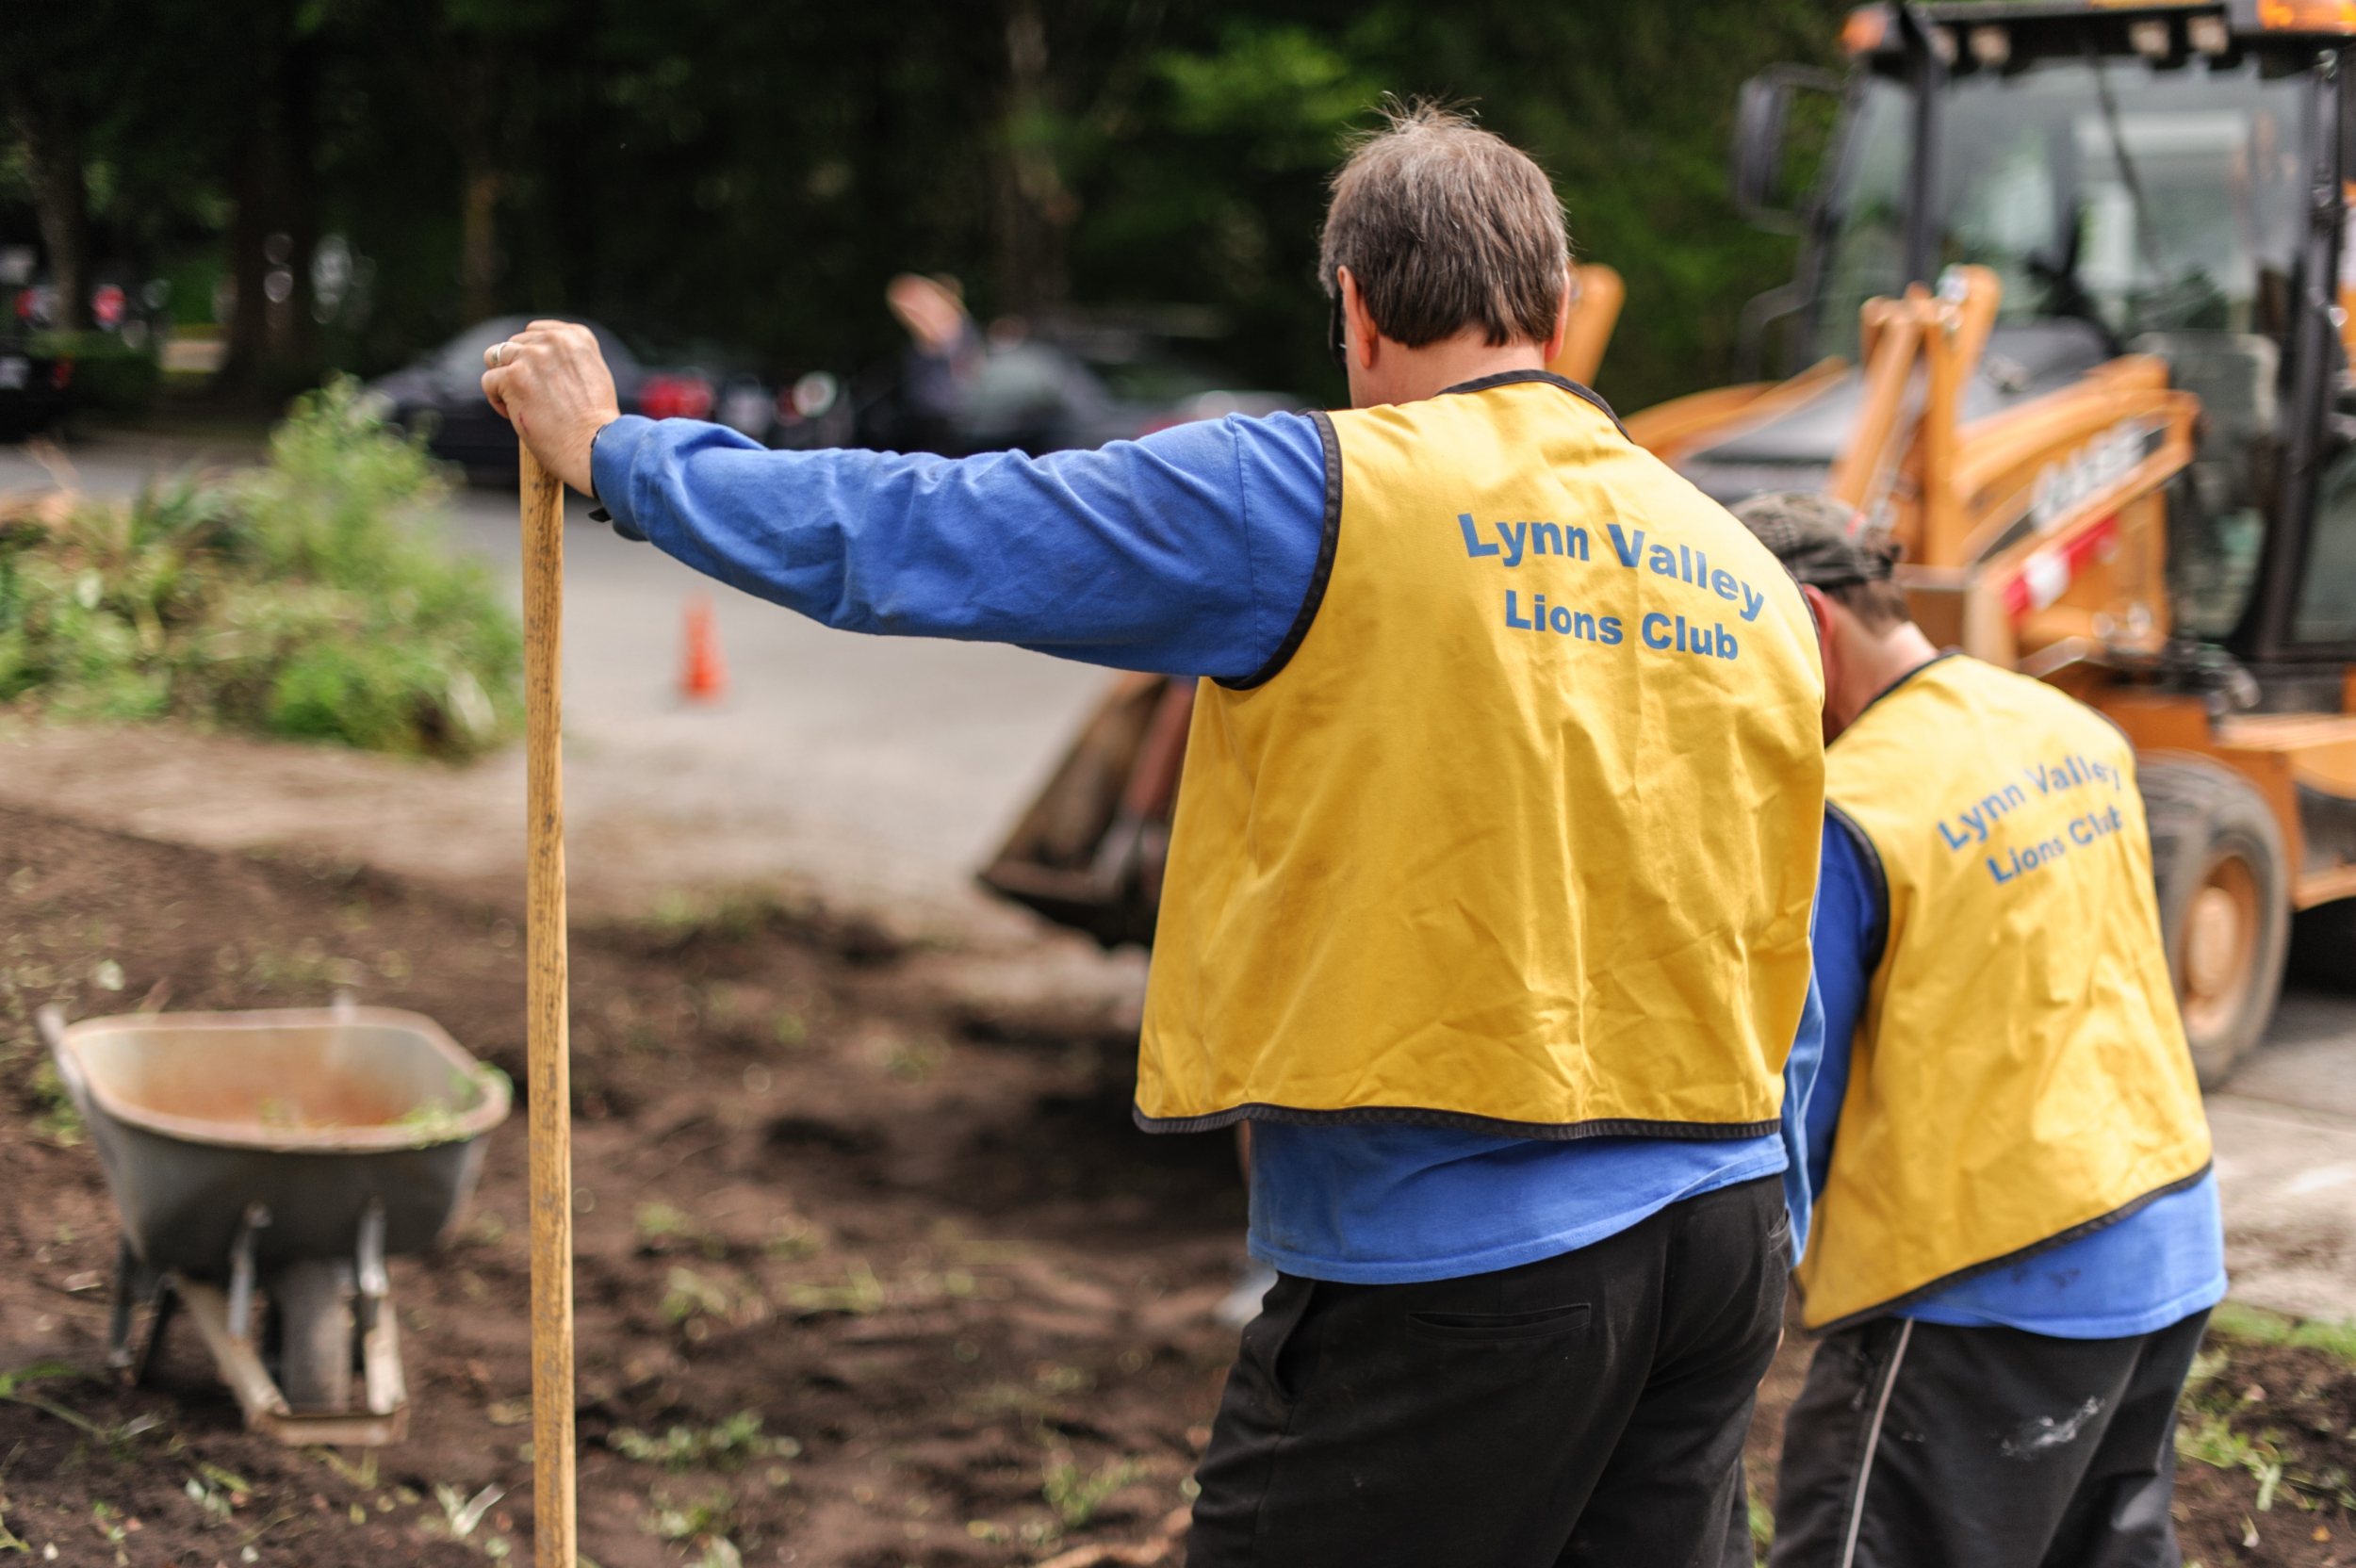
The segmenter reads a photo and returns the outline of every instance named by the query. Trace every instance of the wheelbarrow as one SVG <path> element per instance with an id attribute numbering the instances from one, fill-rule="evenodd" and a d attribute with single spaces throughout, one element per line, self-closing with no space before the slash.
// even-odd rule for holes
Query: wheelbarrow
<path id="1" fill-rule="evenodd" d="M 385 1258 L 434 1249 L 448 1232 L 480 1175 L 483 1135 L 509 1114 L 506 1076 L 467 1055 L 430 1019 L 410 1012 L 352 1006 L 341 999 L 334 1008 L 103 1017 L 68 1023 L 54 1006 L 38 1015 L 61 1081 L 86 1120 L 122 1218 L 108 1364 L 137 1383 L 177 1305 L 187 1309 L 251 1427 L 291 1444 L 375 1446 L 405 1436 L 408 1407 Z M 145 1333 L 133 1345 L 136 1308 L 150 1306 Z M 363 1410 L 352 1409 L 354 1370 L 363 1388 Z"/>

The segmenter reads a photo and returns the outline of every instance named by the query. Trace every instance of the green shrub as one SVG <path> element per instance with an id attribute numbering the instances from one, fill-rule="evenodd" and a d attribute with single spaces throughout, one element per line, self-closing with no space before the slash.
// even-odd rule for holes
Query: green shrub
<path id="1" fill-rule="evenodd" d="M 512 731 L 519 715 L 520 629 L 486 569 L 447 552 L 434 524 L 447 489 L 420 446 L 385 431 L 348 379 L 305 397 L 273 435 L 268 466 L 205 480 L 186 475 L 146 490 L 127 506 L 57 495 L 0 510 L 0 701 L 75 718 L 137 719 L 170 716 L 381 750 L 458 756 L 490 747 Z"/>

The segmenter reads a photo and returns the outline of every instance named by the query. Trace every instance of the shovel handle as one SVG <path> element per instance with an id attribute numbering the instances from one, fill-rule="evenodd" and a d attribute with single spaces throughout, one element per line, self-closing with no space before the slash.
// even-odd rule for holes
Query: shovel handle
<path id="1" fill-rule="evenodd" d="M 520 446 L 527 767 L 528 1115 L 534 1479 L 533 1530 L 535 1568 L 576 1568 L 576 1511 L 567 963 L 561 754 L 561 666 L 563 606 L 563 482 L 542 468 L 529 446 Z"/>

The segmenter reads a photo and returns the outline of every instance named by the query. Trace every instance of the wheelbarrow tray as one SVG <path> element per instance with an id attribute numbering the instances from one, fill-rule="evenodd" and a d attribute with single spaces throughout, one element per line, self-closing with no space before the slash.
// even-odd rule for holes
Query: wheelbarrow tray
<path id="1" fill-rule="evenodd" d="M 511 1094 L 504 1075 L 474 1060 L 426 1016 L 387 1008 L 349 1008 L 141 1015 L 90 1019 L 63 1026 L 51 1041 L 59 1074 L 87 1121 L 133 1251 L 150 1267 L 205 1281 L 224 1278 L 237 1230 L 254 1203 L 267 1207 L 270 1222 L 251 1237 L 255 1264 L 265 1271 L 288 1261 L 353 1256 L 365 1211 L 383 1204 L 384 1254 L 430 1250 L 454 1220 L 481 1173 L 483 1134 L 508 1115 Z"/>

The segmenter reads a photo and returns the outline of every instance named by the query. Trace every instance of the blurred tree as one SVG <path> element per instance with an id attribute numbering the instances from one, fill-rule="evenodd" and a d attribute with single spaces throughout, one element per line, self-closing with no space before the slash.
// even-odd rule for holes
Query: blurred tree
<path id="1" fill-rule="evenodd" d="M 6 43 L 0 43 L 0 106 L 20 147 L 56 297 L 54 324 L 66 332 L 83 330 L 90 324 L 89 190 L 86 168 L 94 137 L 118 85 L 117 60 L 104 45 L 111 18 L 100 8 L 69 0 L 17 0 L 8 20 Z"/>
<path id="2" fill-rule="evenodd" d="M 1233 329 L 1213 348 L 1239 380 L 1336 399 L 1313 262 L 1328 172 L 1385 92 L 1461 100 L 1554 172 L 1582 255 L 1619 267 L 1631 296 L 1599 381 L 1631 408 L 1726 377 L 1742 300 L 1789 275 L 1792 242 L 1745 229 L 1726 201 L 1723 160 L 1737 84 L 1779 57 L 1831 63 L 1842 7 L 1832 0 L 1600 0 L 1545 8 L 1481 0 L 1435 8 L 1400 0 L 951 0 L 921 8 L 723 0 L 220 0 L 206 8 L 126 8 L 117 0 L 14 0 L 0 74 L 15 162 L 41 190 L 41 250 L 51 272 L 90 266 L 76 253 L 78 167 L 108 170 L 100 248 L 214 257 L 232 278 L 234 366 L 257 388 L 313 376 L 324 361 L 370 371 L 412 356 L 482 316 L 524 308 L 592 314 L 659 351 L 788 370 L 874 363 L 899 346 L 880 286 L 901 270 L 958 274 L 977 315 L 1170 302 L 1212 307 Z M 372 311 L 323 329 L 312 272 L 327 234 L 375 268 Z"/>

